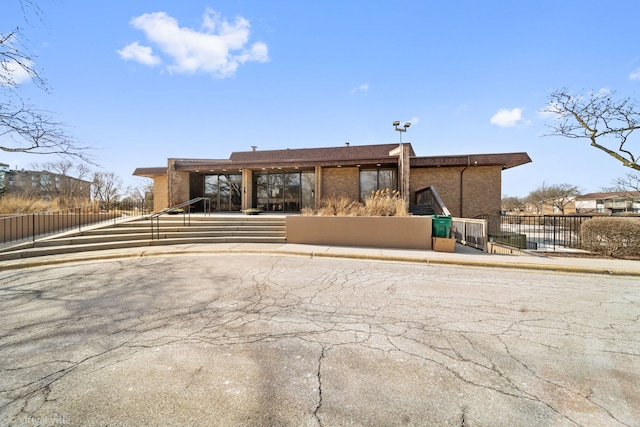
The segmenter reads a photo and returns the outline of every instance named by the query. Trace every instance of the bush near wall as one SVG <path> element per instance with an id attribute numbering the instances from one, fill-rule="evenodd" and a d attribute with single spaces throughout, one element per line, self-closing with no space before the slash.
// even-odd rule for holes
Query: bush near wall
<path id="1" fill-rule="evenodd" d="M 626 218 L 601 217 L 588 220 L 583 223 L 580 232 L 583 248 L 596 253 L 611 257 L 620 258 L 640 255 L 640 218 Z"/>

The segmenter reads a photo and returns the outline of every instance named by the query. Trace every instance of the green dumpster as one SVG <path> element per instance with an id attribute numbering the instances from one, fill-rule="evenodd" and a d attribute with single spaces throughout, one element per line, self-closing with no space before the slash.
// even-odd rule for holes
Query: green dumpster
<path id="1" fill-rule="evenodd" d="M 452 221 L 451 216 L 441 215 L 432 215 L 432 237 L 450 238 L 450 236 Z"/>

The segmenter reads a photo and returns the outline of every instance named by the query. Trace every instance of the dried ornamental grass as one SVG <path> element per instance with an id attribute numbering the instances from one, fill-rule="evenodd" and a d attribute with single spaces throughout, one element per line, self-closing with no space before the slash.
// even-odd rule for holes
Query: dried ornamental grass
<path id="1" fill-rule="evenodd" d="M 57 200 L 48 201 L 34 195 L 24 194 L 5 194 L 0 200 L 0 214 L 28 214 L 42 212 L 49 210 L 55 210 L 59 208 Z"/>

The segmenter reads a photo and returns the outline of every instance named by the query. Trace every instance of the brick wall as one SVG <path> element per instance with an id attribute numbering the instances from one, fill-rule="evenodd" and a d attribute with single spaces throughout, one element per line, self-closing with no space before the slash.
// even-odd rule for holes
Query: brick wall
<path id="1" fill-rule="evenodd" d="M 322 196 L 325 197 L 332 195 L 349 197 L 348 198 L 354 200 L 359 200 L 359 168 L 355 167 L 345 167 L 339 168 L 323 168 L 322 173 Z"/>
<path id="2" fill-rule="evenodd" d="M 168 202 L 169 206 L 174 206 L 189 200 L 189 173 L 187 172 L 175 170 L 175 160 L 169 158 L 167 171 L 168 177 Z"/>
<path id="3" fill-rule="evenodd" d="M 466 169 L 462 167 L 412 168 L 410 182 L 411 202 L 415 202 L 415 192 L 429 186 L 434 187 L 453 216 L 468 217 L 473 217 L 477 215 L 491 213 L 498 213 L 501 208 L 501 166 L 471 166 Z M 463 170 L 462 181 L 462 208 L 461 205 L 461 174 Z"/>
<path id="4" fill-rule="evenodd" d="M 168 196 L 167 177 L 164 175 L 158 175 L 154 177 L 154 185 L 153 189 L 154 199 L 154 210 L 156 211 L 161 210 L 168 207 Z"/>

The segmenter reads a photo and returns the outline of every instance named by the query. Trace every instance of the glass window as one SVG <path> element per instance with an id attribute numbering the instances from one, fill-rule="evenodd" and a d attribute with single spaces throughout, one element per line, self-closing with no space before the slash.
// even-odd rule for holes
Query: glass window
<path id="1" fill-rule="evenodd" d="M 254 174 L 254 187 L 253 202 L 254 206 L 264 211 L 271 212 L 295 212 L 300 211 L 302 206 L 314 207 L 315 185 L 315 173 L 311 171 L 303 172 L 282 172 L 272 173 L 266 172 Z"/>
<path id="2" fill-rule="evenodd" d="M 370 197 L 372 193 L 378 190 L 384 190 L 388 189 L 392 191 L 397 190 L 397 173 L 396 169 L 390 168 L 386 168 L 382 169 L 361 169 L 360 174 L 360 199 L 363 200 L 368 197 Z"/>
<path id="3" fill-rule="evenodd" d="M 360 199 L 363 200 L 371 195 L 371 193 L 377 190 L 377 170 L 360 170 Z"/>
<path id="4" fill-rule="evenodd" d="M 238 174 L 231 174 L 227 175 L 208 175 L 204 177 L 204 196 L 211 199 L 211 211 L 239 211 L 241 208 L 241 197 L 242 175 Z"/>

